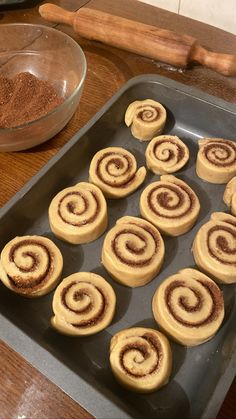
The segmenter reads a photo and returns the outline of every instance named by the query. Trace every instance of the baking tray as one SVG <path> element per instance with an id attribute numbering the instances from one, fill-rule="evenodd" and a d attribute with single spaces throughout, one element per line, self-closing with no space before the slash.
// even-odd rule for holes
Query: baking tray
<path id="1" fill-rule="evenodd" d="M 40 3 L 40 0 L 36 1 L 38 0 L 0 0 L 0 11 L 9 9 L 26 8 L 33 7 L 38 3 Z"/>
<path id="2" fill-rule="evenodd" d="M 52 294 L 33 300 L 28 300 L 16 295 L 0 284 L 0 337 L 94 416 L 101 418 L 152 417 L 164 419 L 185 418 L 215 418 L 236 371 L 235 336 L 236 309 L 235 304 L 235 289 L 234 285 L 222 286 L 225 298 L 226 313 L 223 325 L 215 337 L 207 343 L 189 349 L 172 342 L 173 358 L 173 370 L 169 384 L 160 390 L 149 395 L 137 395 L 123 389 L 115 380 L 109 367 L 108 356 L 110 339 L 118 330 L 133 326 L 157 327 L 151 313 L 151 300 L 155 290 L 162 280 L 182 268 L 195 266 L 190 248 L 194 237 L 201 224 L 208 221 L 211 211 L 227 210 L 222 201 L 224 185 L 215 185 L 202 182 L 195 174 L 195 162 L 197 151 L 197 140 L 204 136 L 214 136 L 235 139 L 236 111 L 234 106 L 165 78 L 153 74 L 132 79 L 70 140 L 50 162 L 15 195 L 0 212 L 0 249 L 9 240 L 17 235 L 34 234 L 43 235 L 54 240 L 64 256 L 63 277 L 80 270 L 99 273 L 111 283 L 117 295 L 117 310 L 112 324 L 104 331 L 91 337 L 75 338 L 60 335 L 50 328 Z M 52 198 L 60 189 L 88 179 L 89 162 L 96 151 L 107 146 L 123 146 L 135 155 L 139 165 L 144 164 L 144 153 L 146 145 L 135 140 L 123 122 L 125 110 L 131 101 L 150 98 L 161 102 L 166 107 L 168 115 L 165 133 L 179 135 L 190 148 L 190 160 L 187 166 L 178 173 L 178 177 L 188 182 L 198 195 L 201 202 L 201 210 L 197 225 L 188 233 L 177 238 L 165 237 L 166 255 L 161 273 L 150 283 L 143 287 L 132 289 L 115 283 L 99 263 L 104 236 L 90 244 L 73 246 L 56 239 L 50 231 L 47 214 L 47 209 Z M 126 214 L 139 216 L 139 198 L 142 190 L 151 181 L 158 178 L 149 172 L 145 184 L 128 198 L 108 201 L 109 228 L 114 225 L 116 219 Z"/>

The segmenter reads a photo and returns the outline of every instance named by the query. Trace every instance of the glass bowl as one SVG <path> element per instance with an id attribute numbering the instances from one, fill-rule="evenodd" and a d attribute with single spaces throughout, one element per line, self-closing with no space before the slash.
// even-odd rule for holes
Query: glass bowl
<path id="1" fill-rule="evenodd" d="M 48 81 L 55 89 L 58 94 L 64 98 L 64 102 L 49 113 L 35 120 L 13 128 L 0 128 L 0 151 L 16 151 L 28 149 L 44 142 L 56 135 L 66 125 L 73 115 L 79 103 L 85 79 L 87 67 L 86 60 L 83 52 L 79 45 L 71 38 L 67 35 L 55 29 L 41 25 L 29 24 L 2 24 L 0 27 L 0 75 L 12 78 L 18 73 L 23 72 L 29 72 L 40 79 Z"/>

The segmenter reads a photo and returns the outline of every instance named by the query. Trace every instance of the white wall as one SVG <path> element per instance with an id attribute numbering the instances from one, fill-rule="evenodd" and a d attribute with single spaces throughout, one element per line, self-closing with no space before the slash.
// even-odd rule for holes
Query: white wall
<path id="1" fill-rule="evenodd" d="M 140 1 L 183 15 L 217 27 L 229 32 L 236 34 L 236 0 L 138 0 Z"/>

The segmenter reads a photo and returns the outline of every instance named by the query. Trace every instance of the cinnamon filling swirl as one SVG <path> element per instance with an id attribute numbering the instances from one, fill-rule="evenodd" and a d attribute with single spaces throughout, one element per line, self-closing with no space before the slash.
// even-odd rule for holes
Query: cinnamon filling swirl
<path id="1" fill-rule="evenodd" d="M 25 236 L 21 237 L 17 237 L 9 242 L 2 251 L 1 256 L 1 268 L 2 272 L 1 279 L 6 286 L 17 293 L 30 297 L 44 295 L 56 286 L 61 274 L 63 263 L 62 256 L 59 250 L 52 241 L 44 237 L 36 236 Z"/>
<path id="2" fill-rule="evenodd" d="M 224 318 L 224 305 L 223 294 L 214 281 L 202 273 L 194 269 L 186 268 L 171 276 L 165 279 L 157 289 L 153 297 L 152 308 L 154 317 L 158 324 L 175 340 L 183 345 L 194 346 L 202 343 L 212 338 L 219 328 Z"/>
<path id="3" fill-rule="evenodd" d="M 147 196 L 147 201 L 148 205 L 152 211 L 154 213 L 160 217 L 169 218 L 169 219 L 180 218 L 184 216 L 189 213 L 194 205 L 195 201 L 195 194 L 191 193 L 190 189 L 182 185 L 182 190 L 186 193 L 184 194 L 179 188 L 174 185 L 166 184 L 163 183 L 151 189 Z M 161 212 L 161 208 L 174 212 L 171 215 Z M 174 211 L 183 208 L 182 212 L 175 215 Z M 186 194 L 188 199 L 187 201 L 187 205 L 183 206 L 184 202 L 186 205 Z M 176 195 L 174 200 L 173 195 Z"/>
<path id="4" fill-rule="evenodd" d="M 127 109 L 125 115 L 125 122 L 127 126 L 131 126 L 132 135 L 136 138 L 141 141 L 148 141 L 152 139 L 156 135 L 161 134 L 165 125 L 166 119 L 166 110 L 160 103 L 150 99 L 148 99 L 141 101 L 135 101 L 130 104 Z"/>
<path id="5" fill-rule="evenodd" d="M 151 105 L 147 105 L 145 106 L 138 106 L 137 109 L 137 118 L 144 122 L 153 122 L 157 121 L 160 117 L 161 112 L 162 112 L 160 107 L 155 106 Z"/>
<path id="6" fill-rule="evenodd" d="M 109 147 L 96 153 L 91 162 L 89 172 L 90 182 L 98 186 L 108 198 L 121 198 L 126 196 L 135 191 L 143 182 L 146 175 L 146 171 L 145 167 L 137 168 L 137 164 L 133 155 L 126 150 L 120 147 Z"/>
<path id="7" fill-rule="evenodd" d="M 152 139 L 149 144 L 147 148 L 145 153 L 146 161 L 148 167 L 153 173 L 158 174 L 164 174 L 173 173 L 181 169 L 187 162 L 189 158 L 189 151 L 187 147 L 177 136 L 166 135 L 162 135 Z"/>
<path id="8" fill-rule="evenodd" d="M 199 151 L 197 156 L 196 169 L 197 175 L 204 180 L 210 182 L 210 183 L 221 184 L 229 182 L 236 174 L 236 146 L 234 142 L 229 140 L 219 139 L 205 139 L 199 140 Z"/>
<path id="9" fill-rule="evenodd" d="M 32 273 L 37 271 L 41 264 L 41 259 L 37 252 L 38 247 L 42 249 L 45 256 L 46 263 L 45 264 L 44 271 L 35 278 L 31 277 L 26 278 L 22 277 L 18 274 L 16 276 L 12 276 L 8 275 L 8 277 L 14 287 L 19 288 L 35 288 L 39 285 L 44 283 L 47 279 L 49 273 L 52 268 L 52 256 L 47 247 L 40 243 L 36 243 L 35 241 L 27 240 L 23 240 L 20 242 L 15 244 L 11 249 L 9 253 L 9 262 L 14 263 L 18 271 L 25 273 Z M 33 250 L 22 251 L 21 259 L 18 263 L 16 253 L 21 250 L 23 246 L 31 247 Z M 25 266 L 25 261 L 27 257 L 28 261 L 30 258 L 30 264 L 26 264 L 29 266 Z"/>
<path id="10" fill-rule="evenodd" d="M 180 323 L 187 327 L 200 327 L 209 323 L 215 320 L 221 312 L 223 308 L 222 296 L 220 292 L 218 287 L 214 284 L 209 282 L 205 282 L 201 280 L 197 280 L 208 292 L 212 301 L 212 305 L 210 310 L 208 314 L 205 318 L 200 321 L 191 322 L 185 320 L 178 315 L 178 308 L 172 305 L 172 295 L 175 290 L 180 287 L 184 292 L 184 288 L 188 286 L 185 282 L 181 281 L 174 281 L 166 288 L 165 293 L 166 303 L 169 311 L 174 318 Z M 189 313 L 199 312 L 203 309 L 205 301 L 202 293 L 200 288 L 189 287 L 190 292 L 193 294 L 195 301 L 191 306 L 189 300 L 186 296 L 180 296 L 177 301 L 177 305 L 183 310 Z"/>
<path id="11" fill-rule="evenodd" d="M 167 383 L 170 375 L 172 364 L 172 356 L 170 346 L 168 341 L 164 335 L 156 330 L 146 328 L 138 327 L 122 330 L 115 334 L 111 341 L 110 348 L 110 365 L 115 376 L 122 385 L 131 390 L 144 393 L 154 391 Z"/>
<path id="12" fill-rule="evenodd" d="M 100 210 L 100 203 L 98 198 L 94 192 L 91 192 L 91 194 L 94 199 L 94 205 L 93 214 L 87 218 L 86 215 L 90 205 L 89 201 L 84 194 L 79 191 L 72 191 L 74 192 L 69 192 L 64 195 L 59 201 L 58 208 L 58 214 L 65 223 L 75 226 L 82 226 L 94 222 Z M 84 215 L 84 219 L 76 221 L 69 220 L 63 213 L 65 210 L 65 208 L 68 213 L 76 216 L 80 216 Z M 78 206 L 78 197 L 82 201 L 82 205 Z M 68 203 L 68 196 L 71 199 Z M 67 201 L 66 203 L 64 209 L 64 202 Z"/>
<path id="13" fill-rule="evenodd" d="M 64 189 L 55 196 L 52 201 L 49 208 L 49 216 L 50 226 L 54 234 L 61 239 L 73 244 L 77 244 L 90 242 L 96 239 L 103 233 L 107 226 L 107 205 L 101 190 L 96 186 L 86 182 L 82 182 L 74 186 Z"/>
<path id="14" fill-rule="evenodd" d="M 112 241 L 112 249 L 117 258 L 123 263 L 133 267 L 144 266 L 149 265 L 154 255 L 158 250 L 160 243 L 159 238 L 151 232 L 149 231 L 150 236 L 152 237 L 155 244 L 154 247 L 153 254 L 149 258 L 145 259 L 145 254 L 148 246 L 147 237 L 138 231 L 135 231 L 135 229 L 131 229 L 125 228 L 127 229 L 122 230 L 116 235 Z M 141 257 L 144 256 L 144 259 L 140 260 L 134 260 L 124 256 L 121 249 L 119 245 L 119 239 L 121 235 L 125 235 L 130 236 L 128 240 L 123 243 L 127 251 L 127 256 L 129 253 L 133 256 Z"/>
<path id="15" fill-rule="evenodd" d="M 151 333 L 147 333 L 142 336 L 144 340 L 148 342 L 148 345 L 143 345 L 139 343 L 129 343 L 125 345 L 120 353 L 120 362 L 121 366 L 127 374 L 136 378 L 141 378 L 147 376 L 145 375 L 156 373 L 159 369 L 162 361 L 163 355 L 162 348 L 160 343 Z M 125 364 L 124 359 L 127 354 L 131 351 L 136 351 L 140 352 L 142 356 L 144 361 L 150 358 L 150 353 L 149 346 L 150 344 L 151 349 L 157 353 L 156 362 L 154 362 L 150 369 L 144 373 L 132 372 Z"/>
<path id="16" fill-rule="evenodd" d="M 236 147 L 233 142 L 231 142 L 224 140 L 226 141 L 218 141 L 216 142 L 212 141 L 207 145 L 203 148 L 203 153 L 206 159 L 212 164 L 216 166 L 226 167 L 230 166 L 235 165 L 236 161 Z"/>
<path id="17" fill-rule="evenodd" d="M 168 150 L 168 146 L 172 146 L 174 144 L 170 141 L 158 141 L 160 142 L 156 143 L 153 149 L 153 152 L 156 158 L 157 159 L 166 162 L 173 160 L 174 156 L 176 159 L 176 163 L 177 163 L 182 160 L 185 155 L 185 151 L 179 144 L 175 143 L 174 143 L 176 150 L 176 155 L 174 152 L 170 147 Z M 159 151 L 162 145 L 165 145 L 165 149 L 160 156 Z"/>
<path id="18" fill-rule="evenodd" d="M 86 287 L 86 283 L 84 284 L 84 288 L 82 288 L 78 291 L 74 291 L 72 299 L 76 302 L 82 303 L 84 299 L 88 299 L 89 303 L 84 306 L 86 307 L 77 308 L 75 309 L 68 304 L 66 298 L 67 293 L 72 287 L 76 285 L 76 282 L 73 282 L 63 289 L 61 295 L 62 304 L 69 310 L 76 314 L 81 314 L 86 315 L 92 311 L 94 307 L 94 302 L 91 301 L 91 291 Z M 72 323 L 72 327 L 82 327 L 95 326 L 99 322 L 100 322 L 105 314 L 106 306 L 107 306 L 105 298 L 103 294 L 99 288 L 94 287 L 101 297 L 102 302 L 100 308 L 94 317 L 84 320 L 77 323 Z"/>
<path id="19" fill-rule="evenodd" d="M 208 230 L 207 241 L 207 247 L 210 254 L 213 257 L 218 261 L 223 264 L 227 264 L 236 266 L 236 257 L 233 258 L 233 260 L 226 259 L 227 255 L 232 256 L 236 256 L 236 229 L 230 227 L 225 225 L 215 225 Z M 214 243 L 213 247 L 211 241 L 211 236 L 217 232 L 217 236 L 215 238 Z M 227 236 L 224 235 L 226 232 Z M 228 235 L 232 238 L 230 241 L 230 237 Z M 233 248 L 232 243 L 234 243 Z M 224 259 L 224 255 L 226 256 Z M 228 236 L 228 241 L 227 239 Z"/>
<path id="20" fill-rule="evenodd" d="M 127 154 L 115 153 L 109 152 L 111 153 L 104 153 L 102 157 L 98 160 L 97 164 L 96 173 L 99 179 L 107 185 L 111 186 L 115 188 L 125 187 L 131 182 L 135 175 L 135 173 L 132 173 L 132 159 Z M 108 160 L 104 166 L 104 171 L 101 164 L 105 158 Z M 122 176 L 124 179 L 119 180 Z"/>
<path id="21" fill-rule="evenodd" d="M 160 181 L 154 182 L 148 185 L 141 194 L 140 203 L 140 209 L 142 216 L 159 228 L 163 233 L 176 236 L 183 234 L 191 229 L 194 224 L 195 223 L 200 210 L 200 203 L 195 193 L 186 183 L 171 175 L 162 175 Z"/>
<path id="22" fill-rule="evenodd" d="M 201 226 L 194 240 L 192 249 L 194 258 L 197 265 L 199 267 L 217 280 L 224 283 L 232 283 L 236 282 L 235 270 L 236 266 L 236 228 L 230 220 L 235 218 L 227 214 L 219 213 L 213 213 L 210 221 Z"/>
<path id="23" fill-rule="evenodd" d="M 102 263 L 115 280 L 129 286 L 134 287 L 143 285 L 152 280 L 159 271 L 163 262 L 164 256 L 164 243 L 158 230 L 148 222 L 135 217 L 126 216 L 118 220 L 115 227 L 111 229 L 105 238 L 102 251 Z"/>
<path id="24" fill-rule="evenodd" d="M 71 275 L 63 280 L 56 290 L 53 299 L 53 308 L 54 316 L 51 321 L 53 327 L 63 334 L 80 336 L 83 335 L 90 335 L 99 332 L 109 325 L 112 320 L 115 311 L 116 297 L 112 288 L 108 282 L 103 278 L 96 274 L 85 272 L 79 272 Z"/>

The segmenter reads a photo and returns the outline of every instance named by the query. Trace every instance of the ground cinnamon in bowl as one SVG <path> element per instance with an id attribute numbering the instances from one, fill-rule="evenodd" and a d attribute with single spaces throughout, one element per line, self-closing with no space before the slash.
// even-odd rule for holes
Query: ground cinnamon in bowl
<path id="1" fill-rule="evenodd" d="M 62 97 L 58 95 L 53 86 L 47 81 L 41 80 L 29 72 L 22 72 L 15 75 L 15 77 L 11 79 L 0 75 L 0 128 L 10 128 L 25 124 L 25 123 L 36 120 L 41 117 L 47 114 L 59 105 L 65 100 Z"/>

